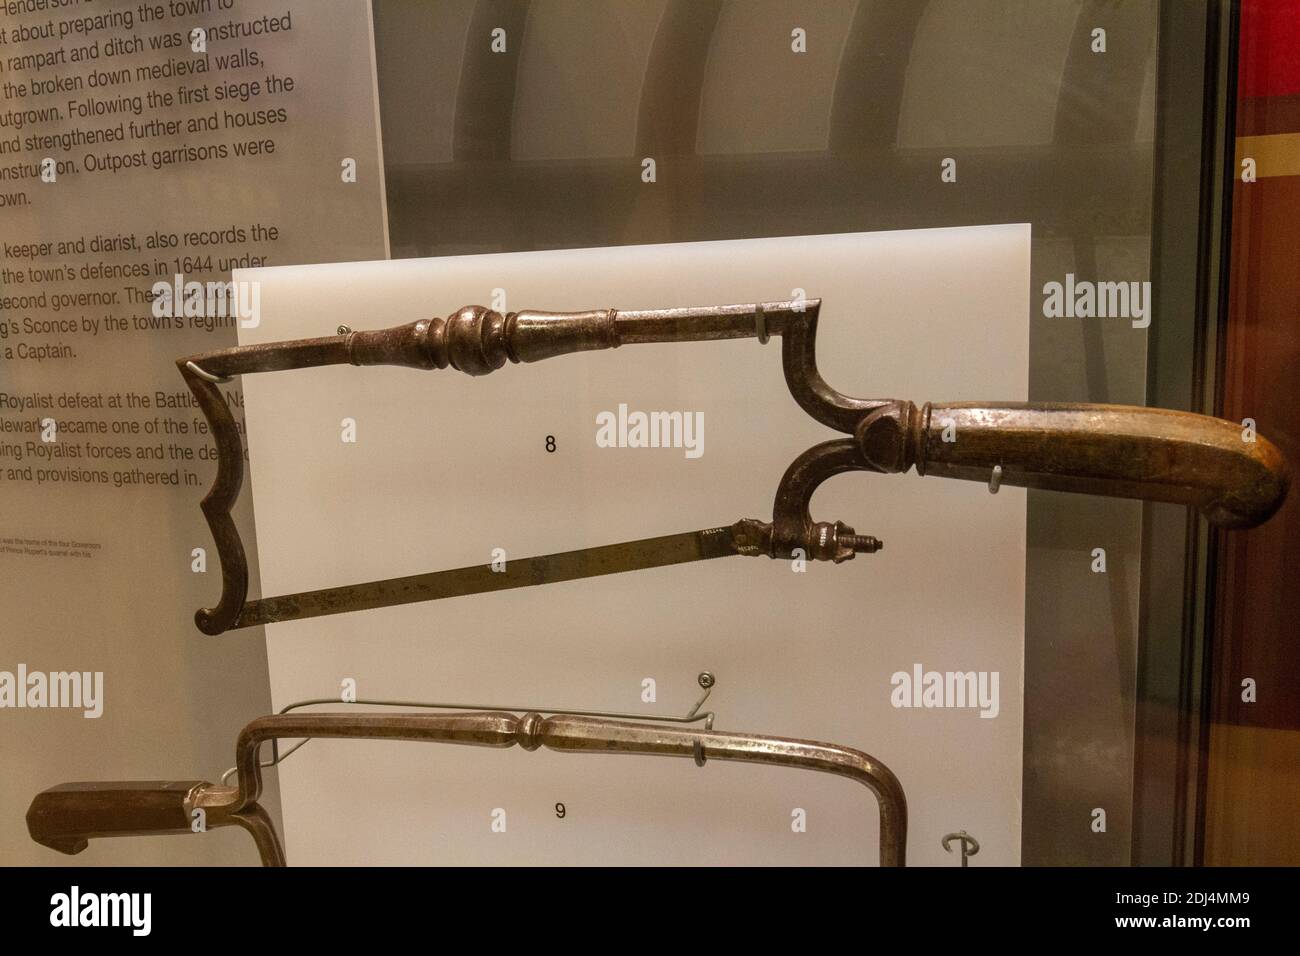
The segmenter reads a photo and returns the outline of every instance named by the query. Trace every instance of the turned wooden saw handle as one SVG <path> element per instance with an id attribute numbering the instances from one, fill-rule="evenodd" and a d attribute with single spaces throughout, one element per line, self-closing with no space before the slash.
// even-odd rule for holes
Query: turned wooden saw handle
<path id="1" fill-rule="evenodd" d="M 1186 504 L 1198 508 L 1213 524 L 1233 528 L 1250 528 L 1270 518 L 1283 503 L 1290 483 L 1286 459 L 1272 443 L 1228 421 L 1191 413 L 1153 408 L 1089 404 L 960 403 L 915 405 L 910 402 L 893 402 L 864 417 L 855 435 L 870 466 L 884 472 L 903 472 L 914 465 L 919 474 L 1044 489 Z"/>

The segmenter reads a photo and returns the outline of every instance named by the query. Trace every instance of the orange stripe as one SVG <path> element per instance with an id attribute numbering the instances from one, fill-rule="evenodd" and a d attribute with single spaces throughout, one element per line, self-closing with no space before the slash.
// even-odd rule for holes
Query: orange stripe
<path id="1" fill-rule="evenodd" d="M 1300 133 L 1282 133 L 1269 135 L 1240 137 L 1236 138 L 1236 174 L 1239 179 L 1242 173 L 1242 162 L 1248 158 L 1254 160 L 1256 165 L 1255 176 L 1259 178 L 1300 175 Z"/>

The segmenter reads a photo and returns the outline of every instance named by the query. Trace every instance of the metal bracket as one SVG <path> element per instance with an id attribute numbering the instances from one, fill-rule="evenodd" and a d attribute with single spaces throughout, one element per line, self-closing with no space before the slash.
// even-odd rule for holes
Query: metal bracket
<path id="1" fill-rule="evenodd" d="M 766 318 L 763 306 L 760 302 L 755 305 L 755 327 L 756 337 L 760 345 L 766 345 L 770 338 L 766 322 Z"/>
<path id="2" fill-rule="evenodd" d="M 977 840 L 963 830 L 953 833 L 949 833 L 942 838 L 941 842 L 945 852 L 953 852 L 949 844 L 953 841 L 960 841 L 961 863 L 962 868 L 968 867 L 968 859 L 979 852 L 980 846 Z"/>
<path id="3" fill-rule="evenodd" d="M 184 367 L 201 380 L 214 384 L 228 384 L 233 382 L 233 378 L 214 375 L 205 371 L 192 361 L 187 361 Z"/>

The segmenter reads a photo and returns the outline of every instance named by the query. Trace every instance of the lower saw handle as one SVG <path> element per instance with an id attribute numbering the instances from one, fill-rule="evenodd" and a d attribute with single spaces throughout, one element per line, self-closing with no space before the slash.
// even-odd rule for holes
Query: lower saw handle
<path id="1" fill-rule="evenodd" d="M 958 403 L 917 406 L 910 402 L 891 402 L 864 418 L 855 435 L 870 466 L 882 472 L 903 472 L 915 465 L 918 474 L 1045 489 L 1185 504 L 1198 508 L 1213 524 L 1231 528 L 1250 528 L 1270 518 L 1284 501 L 1290 482 L 1286 458 L 1269 440 L 1245 433 L 1239 424 L 1197 414 L 1154 408 L 1093 404 Z"/>
<path id="2" fill-rule="evenodd" d="M 179 833 L 188 833 L 191 829 L 190 807 L 195 793 L 201 788 L 212 786 L 203 781 L 142 781 L 138 782 L 91 782 L 63 784 L 43 791 L 35 797 L 27 813 L 28 831 L 34 841 L 63 853 L 74 854 L 81 852 L 92 838 Z"/>

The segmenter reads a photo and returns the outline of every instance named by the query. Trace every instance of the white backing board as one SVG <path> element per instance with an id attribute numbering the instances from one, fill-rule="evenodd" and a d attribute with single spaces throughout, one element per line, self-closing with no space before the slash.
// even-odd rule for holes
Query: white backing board
<path id="1" fill-rule="evenodd" d="M 336 694 L 349 677 L 362 697 L 684 714 L 697 698 L 696 673 L 712 670 L 718 729 L 818 739 L 860 748 L 886 762 L 903 782 L 910 809 L 909 863 L 953 865 L 939 838 L 963 828 L 981 840 L 980 865 L 1019 863 L 1022 730 L 1025 492 L 1008 486 L 995 496 L 977 483 L 851 473 L 825 484 L 812 503 L 815 519 L 842 521 L 885 540 L 884 551 L 838 566 L 738 558 L 269 626 L 268 648 L 274 705 Z M 746 516 L 769 520 L 778 479 L 799 452 L 837 435 L 806 416 L 785 389 L 777 339 L 632 346 L 505 368 L 477 380 L 455 372 L 345 366 L 243 377 L 263 594 L 269 595 L 482 563 L 499 547 L 516 558 L 726 524 Z M 243 343 L 332 335 L 337 325 L 375 329 L 447 313 L 504 291 L 509 309 L 647 308 L 788 299 L 796 288 L 823 299 L 816 355 L 825 380 L 848 395 L 930 401 L 1027 399 L 1030 227 L 999 226 L 560 251 L 248 270 L 235 277 L 261 281 L 262 324 L 240 334 Z M 874 864 L 878 836 L 873 796 L 844 779 L 779 768 L 671 759 L 358 741 L 313 741 L 280 769 L 287 856 L 293 864 Z M 704 413 L 704 452 L 596 447 L 596 415 L 619 407 Z M 891 674 L 924 670 L 998 672 L 1000 712 L 893 707 Z M 356 442 L 342 441 L 342 420 L 356 420 Z M 641 701 L 645 679 L 655 680 L 657 701 Z M 505 810 L 506 832 L 491 829 L 496 809 Z M 805 810 L 806 832 L 791 827 L 795 810 Z"/>

